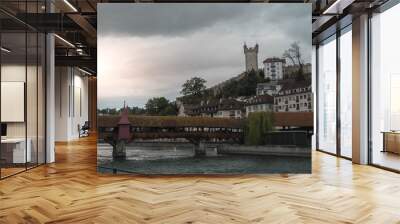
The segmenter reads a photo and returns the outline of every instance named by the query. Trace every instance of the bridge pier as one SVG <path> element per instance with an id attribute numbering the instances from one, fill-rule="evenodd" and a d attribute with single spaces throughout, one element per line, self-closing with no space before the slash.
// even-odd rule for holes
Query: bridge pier
<path id="1" fill-rule="evenodd" d="M 195 143 L 194 146 L 195 156 L 206 156 L 206 148 L 204 143 L 198 142 L 200 143 Z"/>
<path id="2" fill-rule="evenodd" d="M 124 158 L 122 159 L 126 158 L 126 142 L 123 140 L 119 140 L 115 145 L 113 148 L 113 158 Z"/>
<path id="3" fill-rule="evenodd" d="M 222 144 L 220 145 L 219 145 L 215 148 L 217 148 L 217 154 L 221 154 L 219 153 L 223 151 L 225 146 Z"/>

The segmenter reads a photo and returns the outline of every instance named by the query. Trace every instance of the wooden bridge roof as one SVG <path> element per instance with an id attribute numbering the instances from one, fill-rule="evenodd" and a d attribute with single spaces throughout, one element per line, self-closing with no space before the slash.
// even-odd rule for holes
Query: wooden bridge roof
<path id="1" fill-rule="evenodd" d="M 222 128 L 243 128 L 245 124 L 245 119 L 216 118 L 206 117 L 188 117 L 166 116 L 153 116 L 129 115 L 129 121 L 133 127 L 139 127 L 178 127 L 199 127 Z M 274 112 L 274 126 L 286 126 L 309 127 L 313 127 L 313 112 Z M 120 119 L 120 115 L 107 115 L 98 117 L 98 127 L 116 127 Z"/>
<path id="2" fill-rule="evenodd" d="M 188 117 L 166 116 L 143 116 L 135 115 L 137 116 L 130 115 L 129 119 L 131 126 L 138 127 L 194 127 L 227 128 L 242 128 L 244 125 L 244 120 L 240 119 L 219 118 L 203 117 Z M 116 127 L 121 116 L 106 115 L 108 116 L 98 116 L 98 127 Z"/>
<path id="3" fill-rule="evenodd" d="M 313 127 L 313 112 L 275 112 L 274 115 L 274 126 L 287 126 L 306 127 Z"/>

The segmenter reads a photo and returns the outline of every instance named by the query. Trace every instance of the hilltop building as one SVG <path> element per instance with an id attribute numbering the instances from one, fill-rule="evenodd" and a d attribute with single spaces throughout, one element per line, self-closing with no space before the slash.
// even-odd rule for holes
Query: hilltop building
<path id="1" fill-rule="evenodd" d="M 267 94 L 272 96 L 278 93 L 282 87 L 282 83 L 281 85 L 277 80 L 263 83 L 258 83 L 257 86 L 256 92 L 257 96 L 264 95 L 266 95 Z"/>
<path id="2" fill-rule="evenodd" d="M 285 59 L 277 58 L 278 57 L 274 57 L 272 58 L 268 58 L 263 61 L 264 66 L 264 70 L 265 78 L 269 78 L 271 80 L 280 80 L 284 78 L 284 67 L 286 62 Z"/>
<path id="3" fill-rule="evenodd" d="M 258 69 L 258 51 L 259 47 L 257 43 L 255 46 L 256 47 L 247 47 L 247 46 L 245 43 L 243 49 L 244 47 L 245 60 L 246 70 L 247 72 L 252 70 L 257 71 Z"/>

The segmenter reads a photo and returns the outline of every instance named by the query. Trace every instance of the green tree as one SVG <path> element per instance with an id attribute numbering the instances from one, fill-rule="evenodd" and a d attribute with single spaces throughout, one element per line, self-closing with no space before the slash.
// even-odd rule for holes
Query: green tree
<path id="1" fill-rule="evenodd" d="M 238 95 L 243 96 L 251 96 L 256 94 L 256 88 L 258 83 L 263 81 L 263 79 L 264 78 L 260 77 L 259 73 L 253 70 L 251 70 L 251 71 L 247 73 L 245 77 L 241 80 L 238 86 Z"/>
<path id="2" fill-rule="evenodd" d="M 191 95 L 200 96 L 202 93 L 206 88 L 205 84 L 206 82 L 207 81 L 202 78 L 198 77 L 193 77 L 185 82 L 182 86 L 181 94 L 186 95 Z"/>
<path id="3" fill-rule="evenodd" d="M 131 114 L 136 115 L 145 114 L 146 112 L 147 111 L 143 108 L 137 107 L 138 106 L 134 106 L 132 107 L 128 107 L 128 113 Z M 121 108 L 121 112 L 123 109 L 124 108 Z"/>
<path id="4" fill-rule="evenodd" d="M 169 101 L 164 97 L 156 97 L 149 99 L 145 105 L 146 112 L 151 115 L 159 115 L 161 111 L 165 110 L 168 106 L 169 105 Z"/>
<path id="5" fill-rule="evenodd" d="M 149 99 L 145 105 L 145 109 L 147 114 L 152 115 L 159 115 L 163 116 L 168 115 L 177 115 L 177 108 L 174 102 L 170 102 L 164 97 L 156 97 Z"/>
<path id="6" fill-rule="evenodd" d="M 255 113 L 250 113 L 246 121 L 245 136 L 245 144 L 250 145 L 261 145 L 265 144 L 265 142 L 266 134 L 272 130 L 273 130 L 273 113 L 271 112 L 253 112 Z"/>
<path id="7" fill-rule="evenodd" d="M 263 69 L 259 69 L 258 73 L 261 79 L 265 79 L 265 74 Z"/>

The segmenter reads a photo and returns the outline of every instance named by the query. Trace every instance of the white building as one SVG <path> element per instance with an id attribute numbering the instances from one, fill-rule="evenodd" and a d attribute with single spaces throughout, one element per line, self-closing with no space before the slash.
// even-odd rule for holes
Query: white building
<path id="1" fill-rule="evenodd" d="M 282 87 L 281 83 L 280 85 L 276 80 L 274 81 L 272 81 L 264 83 L 259 83 L 257 84 L 256 95 L 265 95 L 267 94 L 272 96 L 278 93 Z"/>
<path id="2" fill-rule="evenodd" d="M 274 107 L 274 97 L 270 96 L 272 95 L 265 94 L 263 95 L 256 96 L 248 100 L 248 101 L 245 106 L 246 112 L 246 117 L 250 114 L 248 113 L 257 112 L 261 112 L 263 111 L 268 112 L 272 112 Z"/>
<path id="3" fill-rule="evenodd" d="M 268 58 L 263 61 L 264 66 L 264 70 L 265 78 L 269 78 L 271 80 L 279 80 L 283 79 L 283 75 L 284 73 L 283 69 L 286 62 L 285 59 L 277 58 L 273 57 L 275 58 Z"/>
<path id="4" fill-rule="evenodd" d="M 286 83 L 274 98 L 274 108 L 275 112 L 312 112 L 312 98 L 311 83 L 306 81 L 301 82 L 295 81 L 296 82 Z"/>
<path id="5" fill-rule="evenodd" d="M 185 110 L 185 114 L 188 116 L 196 116 L 208 117 L 231 118 L 242 118 L 244 114 L 243 111 L 244 107 L 244 103 L 233 99 L 212 99 L 210 100 L 202 101 L 200 105 L 190 108 L 190 111 Z"/>
<path id="6" fill-rule="evenodd" d="M 194 107 L 195 109 L 196 105 L 183 103 L 182 101 L 178 100 L 177 99 L 176 103 L 178 110 L 178 115 L 176 116 L 182 116 L 184 117 L 193 115 L 191 114 L 192 112 Z"/>

